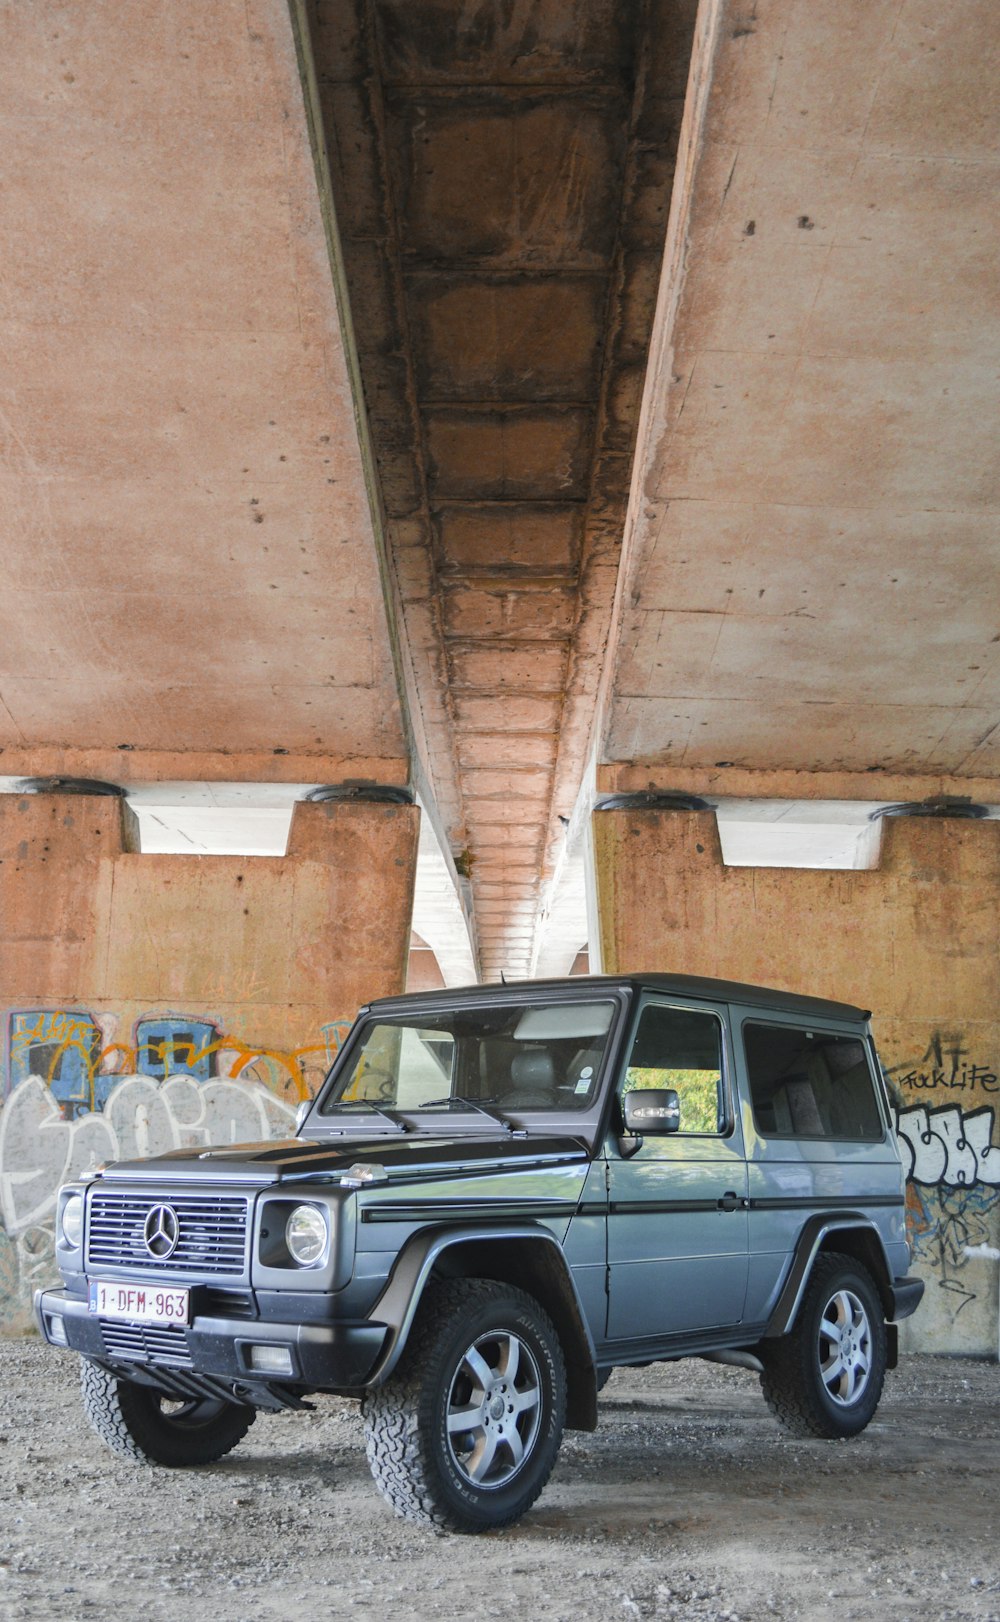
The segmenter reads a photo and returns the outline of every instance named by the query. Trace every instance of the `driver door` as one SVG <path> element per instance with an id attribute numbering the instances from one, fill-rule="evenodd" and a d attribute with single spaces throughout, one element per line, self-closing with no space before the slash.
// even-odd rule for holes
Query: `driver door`
<path id="1" fill-rule="evenodd" d="M 748 1181 L 740 1123 L 733 1099 L 732 1066 L 721 1009 L 701 1004 L 694 1009 L 650 995 L 643 1002 L 619 1093 L 644 1088 L 674 1088 L 680 1100 L 679 1131 L 663 1136 L 647 1136 L 632 1158 L 624 1157 L 614 1130 L 608 1140 L 609 1197 L 608 1228 L 609 1293 L 608 1338 L 613 1341 L 681 1334 L 739 1324 L 742 1318 L 748 1279 Z"/>

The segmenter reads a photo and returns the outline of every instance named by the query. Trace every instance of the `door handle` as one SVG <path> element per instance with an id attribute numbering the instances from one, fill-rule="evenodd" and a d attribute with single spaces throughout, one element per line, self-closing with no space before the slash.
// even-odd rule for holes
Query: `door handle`
<path id="1" fill-rule="evenodd" d="M 742 1203 L 738 1195 L 734 1192 L 728 1191 L 717 1202 L 717 1208 L 721 1211 L 725 1211 L 730 1212 L 739 1209 Z"/>

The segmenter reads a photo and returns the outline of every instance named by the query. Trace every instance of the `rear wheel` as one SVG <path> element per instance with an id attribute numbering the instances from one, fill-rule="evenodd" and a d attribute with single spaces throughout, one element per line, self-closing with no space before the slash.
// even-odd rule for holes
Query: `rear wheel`
<path id="1" fill-rule="evenodd" d="M 841 1438 L 857 1435 L 870 1422 L 880 1400 L 886 1367 L 886 1334 L 883 1307 L 868 1270 L 848 1256 L 830 1253 L 817 1258 L 794 1328 L 765 1353 L 761 1385 L 769 1406 L 787 1430 L 796 1435 Z"/>
<path id="2" fill-rule="evenodd" d="M 120 1376 L 84 1358 L 81 1371 L 81 1386 L 84 1410 L 97 1435 L 114 1452 L 136 1460 L 174 1467 L 195 1466 L 211 1463 L 227 1454 L 243 1439 L 256 1417 L 255 1409 L 217 1399 L 179 1400 Z"/>
<path id="3" fill-rule="evenodd" d="M 478 1532 L 510 1525 L 527 1511 L 547 1482 L 560 1444 L 565 1412 L 565 1373 L 561 1347 L 552 1322 L 534 1299 L 515 1287 L 487 1280 L 453 1280 L 428 1287 L 399 1365 L 385 1385 L 367 1393 L 363 1402 L 368 1459 L 378 1488 L 402 1517 L 463 1532 Z"/>

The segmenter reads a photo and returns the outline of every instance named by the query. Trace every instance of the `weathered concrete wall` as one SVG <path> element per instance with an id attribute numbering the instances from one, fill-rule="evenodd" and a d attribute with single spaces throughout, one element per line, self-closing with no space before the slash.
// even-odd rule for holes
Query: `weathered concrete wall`
<path id="1" fill-rule="evenodd" d="M 871 1006 L 876 1039 L 898 1096 L 898 1128 L 909 1171 L 909 1224 L 916 1271 L 929 1281 L 924 1304 L 907 1332 L 907 1345 L 924 1350 L 995 1353 L 998 1347 L 998 1253 L 1000 1233 L 1000 823 L 910 818 L 886 821 L 879 870 L 858 872 L 724 867 L 713 812 L 619 811 L 596 813 L 594 833 L 603 963 L 608 972 L 645 969 L 728 977 Z"/>
<path id="2" fill-rule="evenodd" d="M 413 807 L 326 803 L 297 805 L 285 858 L 144 856 L 138 853 L 131 812 L 115 799 L 49 795 L 0 798 L 0 1271 L 0 1324 L 23 1319 L 32 1286 L 50 1274 L 54 1196 L 59 1183 L 104 1160 L 194 1143 L 255 1139 L 289 1132 L 297 1106 L 321 1077 L 359 1003 L 403 988 L 408 951 L 419 812 Z"/>

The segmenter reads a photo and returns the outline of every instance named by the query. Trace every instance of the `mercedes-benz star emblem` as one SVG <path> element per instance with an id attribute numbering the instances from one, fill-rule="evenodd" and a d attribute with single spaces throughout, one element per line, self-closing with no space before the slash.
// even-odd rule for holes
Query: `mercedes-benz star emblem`
<path id="1" fill-rule="evenodd" d="M 176 1212 L 168 1205 L 157 1205 L 150 1209 L 145 1220 L 143 1233 L 146 1249 L 154 1258 L 162 1260 L 170 1257 L 176 1248 L 179 1237 L 179 1224 Z"/>

